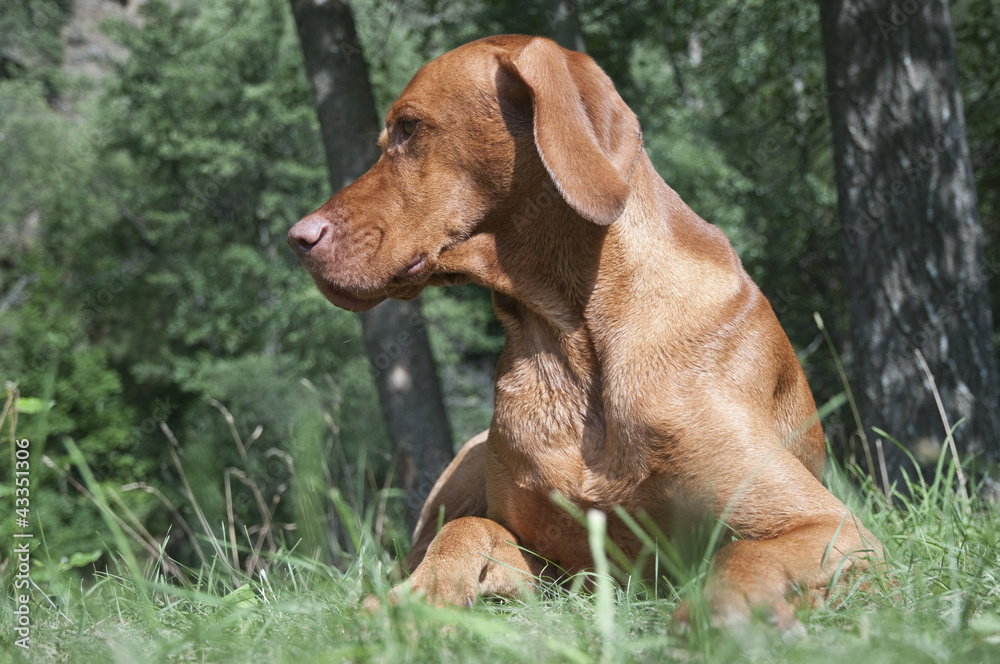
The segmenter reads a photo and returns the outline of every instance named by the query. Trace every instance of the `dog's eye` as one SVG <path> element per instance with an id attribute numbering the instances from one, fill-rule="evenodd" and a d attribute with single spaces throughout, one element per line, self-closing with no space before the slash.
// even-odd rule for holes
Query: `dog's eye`
<path id="1" fill-rule="evenodd" d="M 400 140 L 406 140 L 416 131 L 420 121 L 413 119 L 404 119 L 399 122 L 400 134 L 401 132 Z"/>

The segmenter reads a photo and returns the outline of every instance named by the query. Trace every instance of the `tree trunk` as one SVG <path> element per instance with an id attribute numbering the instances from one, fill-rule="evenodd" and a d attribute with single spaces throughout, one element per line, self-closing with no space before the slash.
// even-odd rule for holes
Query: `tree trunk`
<path id="1" fill-rule="evenodd" d="M 946 0 L 820 0 L 840 216 L 846 249 L 853 357 L 853 388 L 858 397 L 863 427 L 879 427 L 901 442 L 925 465 L 933 461 L 946 434 L 939 410 L 915 352 L 925 356 L 951 426 L 964 418 L 954 436 L 963 459 L 975 452 L 997 459 L 1000 433 L 997 374 L 980 223 L 957 78 L 954 39 Z M 887 465 L 893 478 L 905 467 L 913 477 L 912 465 L 891 445 L 887 445 Z"/>
<path id="2" fill-rule="evenodd" d="M 406 506 L 407 519 L 413 526 L 425 498 L 454 451 L 439 381 L 426 333 L 426 324 L 417 303 L 388 300 L 361 316 L 366 349 L 372 365 L 387 429 L 399 459 L 401 483 L 407 493 Z M 349 3 L 336 0 L 290 0 L 303 50 L 306 68 L 314 90 L 332 189 L 337 192 L 362 175 L 380 156 L 376 141 L 380 128 L 366 66 Z"/>
<path id="3" fill-rule="evenodd" d="M 549 29 L 548 31 L 549 37 L 565 48 L 581 52 L 586 52 L 581 23 L 579 17 L 579 0 L 547 0 L 545 14 Z"/>

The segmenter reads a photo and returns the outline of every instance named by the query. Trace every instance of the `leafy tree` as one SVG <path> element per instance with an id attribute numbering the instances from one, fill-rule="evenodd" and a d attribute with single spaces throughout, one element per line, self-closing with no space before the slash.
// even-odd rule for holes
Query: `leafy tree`
<path id="1" fill-rule="evenodd" d="M 0 14 L 0 80 L 29 79 L 42 83 L 46 99 L 51 103 L 58 96 L 62 81 L 58 68 L 63 58 L 63 47 L 60 37 L 60 31 L 71 15 L 72 0 L 9 0 Z"/>
<path id="2" fill-rule="evenodd" d="M 59 443 L 63 435 L 76 439 L 99 479 L 114 487 L 138 480 L 157 484 L 179 505 L 178 482 L 158 423 L 165 420 L 176 433 L 198 500 L 217 524 L 224 513 L 223 476 L 226 467 L 244 467 L 225 422 L 210 400 L 229 405 L 244 441 L 259 424 L 264 432 L 251 449 L 250 468 L 282 511 L 282 521 L 315 522 L 323 514 L 301 512 L 305 494 L 325 496 L 328 479 L 353 473 L 355 460 L 372 454 L 375 474 L 384 473 L 390 462 L 370 379 L 362 359 L 360 328 L 352 317 L 332 308 L 302 275 L 284 240 L 286 229 L 326 193 L 322 151 L 294 29 L 283 1 L 205 5 L 153 1 L 145 4 L 143 25 L 115 24 L 109 31 L 131 54 L 108 75 L 102 97 L 81 108 L 82 124 L 55 133 L 69 122 L 54 114 L 32 115 L 39 102 L 21 87 L 9 96 L 18 107 L 1 121 L 18 126 L 0 148 L 12 150 L 4 165 L 19 188 L 4 213 L 4 235 L 31 245 L 27 253 L 4 249 L 3 291 L 10 306 L 0 329 L 3 378 L 20 382 L 23 393 L 56 401 L 45 425 L 22 419 L 23 433 L 46 445 L 58 468 L 69 469 Z M 252 501 L 235 505 L 241 522 L 260 523 Z M 294 452 L 289 458 L 313 459 L 303 464 L 275 463 L 275 453 Z M 93 528 L 77 541 L 92 547 L 98 540 Z M 281 500 L 282 485 L 293 485 L 293 500 Z M 162 520 L 149 529 L 162 534 L 168 527 Z M 324 410 L 337 418 L 329 427 L 322 418 Z M 309 552 L 325 548 L 316 539 Z"/>
<path id="3" fill-rule="evenodd" d="M 67 463 L 60 443 L 64 437 L 74 438 L 84 452 L 101 463 L 101 474 L 122 480 L 150 472 L 155 462 L 138 443 L 130 422 L 136 416 L 106 349 L 93 345 L 88 327 L 105 298 L 112 295 L 114 277 L 99 280 L 91 273 L 79 274 L 63 269 L 71 261 L 80 261 L 75 252 L 88 244 L 85 228 L 106 213 L 108 203 L 89 176 L 96 162 L 93 147 L 83 136 L 75 122 L 52 110 L 44 81 L 29 75 L 17 80 L 0 82 L 0 176 L 6 190 L 0 206 L 0 381 L 18 384 L 22 395 L 39 398 L 51 408 L 21 418 L 18 434 L 32 441 L 34 482 L 38 490 L 32 493 L 32 509 L 46 529 L 46 542 L 51 550 L 69 554 L 98 548 L 99 516 L 63 478 Z M 140 499 L 133 505 L 137 515 L 148 515 L 149 502 Z M 9 472 L 9 455 L 3 453 L 0 468 Z M 52 459 L 53 469 L 42 464 L 44 455 Z M 13 523 L 5 520 L 0 528 L 6 533 Z M 103 261 L 99 256 L 92 261 L 97 266 Z M 14 485 L 4 482 L 5 491 Z"/>
<path id="4" fill-rule="evenodd" d="M 343 400 L 340 435 L 379 448 L 385 435 L 371 409 L 371 381 L 359 370 L 360 330 L 351 316 L 330 307 L 301 274 L 283 239 L 288 228 L 325 193 L 321 146 L 294 30 L 283 1 L 248 4 L 235 2 L 204 6 L 150 2 L 143 28 L 119 25 L 113 34 L 131 51 L 105 95 L 103 150 L 120 158 L 105 176 L 136 184 L 122 195 L 115 241 L 140 268 L 121 299 L 124 306 L 108 312 L 105 321 L 118 333 L 131 388 L 142 394 L 167 396 L 178 404 L 175 421 L 182 442 L 190 441 L 206 504 L 221 509 L 221 479 L 223 465 L 239 465 L 223 421 L 207 403 L 208 398 L 230 405 L 244 437 L 258 424 L 265 426 L 259 452 L 292 447 L 301 400 L 310 398 L 298 381 L 308 375 L 322 389 L 327 375 L 339 389 L 324 398 Z M 137 325 L 135 306 L 144 311 Z M 352 456 L 362 446 L 349 445 Z"/>

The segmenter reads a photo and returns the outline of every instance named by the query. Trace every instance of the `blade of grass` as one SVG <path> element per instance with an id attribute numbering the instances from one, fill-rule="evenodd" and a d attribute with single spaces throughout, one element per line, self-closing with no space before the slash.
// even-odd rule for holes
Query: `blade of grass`
<path id="1" fill-rule="evenodd" d="M 968 510 L 969 498 L 967 488 L 967 481 L 964 474 L 954 439 L 953 429 L 949 423 L 934 377 L 921 351 L 917 348 L 915 355 L 927 379 L 930 390 L 933 396 L 947 436 L 947 443 L 952 455 L 959 484 L 960 494 Z"/>
<path id="2" fill-rule="evenodd" d="M 615 621 L 613 596 L 614 592 L 605 545 L 607 514 L 592 508 L 586 514 L 589 544 L 595 567 L 596 620 L 601 639 L 602 651 L 602 661 L 609 661 L 615 647 Z"/>
<path id="3" fill-rule="evenodd" d="M 132 550 L 130 539 L 125 533 L 126 525 L 112 510 L 105 495 L 103 488 L 93 475 L 84 456 L 75 443 L 71 438 L 65 437 L 63 442 L 72 462 L 77 468 L 84 480 L 85 484 L 90 492 L 92 501 L 99 509 L 102 518 L 112 535 L 119 557 L 124 561 L 125 573 L 137 584 L 142 582 L 141 568 Z M 138 543 L 145 544 L 137 533 L 132 537 Z"/>
<path id="4" fill-rule="evenodd" d="M 829 348 L 842 383 L 862 442 L 862 446 L 868 465 L 869 472 L 876 483 L 874 464 L 866 433 L 855 398 L 851 389 L 844 367 L 822 318 L 818 312 L 814 312 L 814 320 L 821 331 Z"/>
<path id="5" fill-rule="evenodd" d="M 177 451 L 180 447 L 179 443 L 168 425 L 164 422 L 160 422 L 160 427 L 169 441 L 168 449 L 175 467 L 177 469 L 185 491 L 203 529 L 219 560 L 226 560 L 226 555 L 212 529 L 190 485 Z M 227 565 L 230 570 L 231 580 L 234 586 L 238 585 L 234 570 Z"/>

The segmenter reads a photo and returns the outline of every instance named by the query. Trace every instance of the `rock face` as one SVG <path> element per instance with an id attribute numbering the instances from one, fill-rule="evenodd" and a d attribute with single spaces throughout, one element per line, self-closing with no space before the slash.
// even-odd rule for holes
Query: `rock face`
<path id="1" fill-rule="evenodd" d="M 146 0 L 74 0 L 72 16 L 61 32 L 65 49 L 64 70 L 70 75 L 82 75 L 98 78 L 102 76 L 112 61 L 123 59 L 127 56 L 126 50 L 113 42 L 102 32 L 101 25 L 109 19 L 123 19 L 136 23 L 140 21 L 139 10 Z"/>

